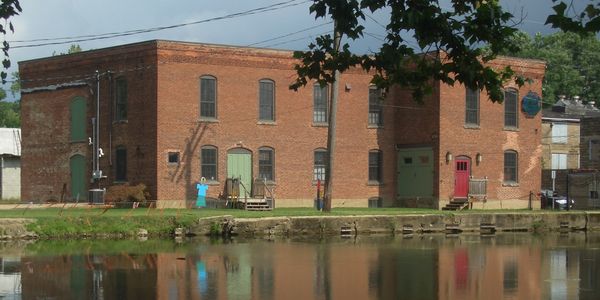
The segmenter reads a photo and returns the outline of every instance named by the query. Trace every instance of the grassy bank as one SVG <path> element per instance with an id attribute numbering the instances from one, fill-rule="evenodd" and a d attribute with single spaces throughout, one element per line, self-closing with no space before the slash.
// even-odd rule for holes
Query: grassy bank
<path id="1" fill-rule="evenodd" d="M 30 224 L 27 229 L 37 234 L 42 238 L 60 238 L 93 236 L 135 236 L 141 228 L 146 229 L 150 235 L 169 235 L 178 227 L 186 228 L 197 220 L 202 218 L 229 215 L 238 218 L 251 218 L 299 216 L 349 216 L 372 215 L 399 215 L 422 214 L 452 214 L 457 212 L 451 212 L 428 209 L 396 208 L 382 208 L 378 209 L 362 208 L 334 208 L 331 213 L 323 213 L 310 208 L 279 208 L 272 211 L 262 211 L 258 212 L 230 209 L 149 209 L 145 208 L 129 209 L 104 209 L 99 207 L 81 208 L 23 208 L 0 210 L 0 218 L 25 218 L 36 219 L 35 223 Z M 494 213 L 494 211 L 464 211 L 459 214 L 480 213 Z M 499 212 L 506 213 L 511 211 L 504 210 Z"/>
<path id="2" fill-rule="evenodd" d="M 335 209 L 330 213 L 326 214 L 309 208 L 282 208 L 271 211 L 264 211 L 258 212 L 230 209 L 151 209 L 144 208 L 132 209 L 104 209 L 99 207 L 83 208 L 22 208 L 0 210 L 0 218 L 23 218 L 36 219 L 35 223 L 28 225 L 27 229 L 43 238 L 62 238 L 91 236 L 92 237 L 126 237 L 135 236 L 140 229 L 146 229 L 151 236 L 163 236 L 171 234 L 178 227 L 186 228 L 200 218 L 230 215 L 237 218 L 251 218 L 297 216 L 320 216 L 325 215 L 338 216 L 383 214 L 387 215 L 406 214 L 440 214 L 440 211 L 428 209 L 417 209 L 395 208 L 387 209 L 343 208 Z"/>

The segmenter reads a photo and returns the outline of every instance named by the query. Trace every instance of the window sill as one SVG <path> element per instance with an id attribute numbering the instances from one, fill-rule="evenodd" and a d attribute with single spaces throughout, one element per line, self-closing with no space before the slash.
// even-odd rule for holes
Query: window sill
<path id="1" fill-rule="evenodd" d="M 215 180 L 206 180 L 205 183 L 206 185 L 213 186 L 220 185 L 220 182 Z"/>
<path id="2" fill-rule="evenodd" d="M 260 120 L 256 123 L 259 125 L 268 125 L 273 126 L 278 124 L 274 121 L 262 120 Z"/>
<path id="3" fill-rule="evenodd" d="M 203 123 L 219 123 L 219 120 L 215 118 L 200 118 L 198 121 L 198 122 Z"/>
<path id="4" fill-rule="evenodd" d="M 504 131 L 508 131 L 519 132 L 520 131 L 518 127 L 504 127 L 503 129 Z"/>
<path id="5" fill-rule="evenodd" d="M 324 188 L 325 182 L 325 180 L 321 180 L 321 187 Z M 313 180 L 312 183 L 313 186 L 317 186 L 317 181 L 315 180 Z"/>
<path id="6" fill-rule="evenodd" d="M 515 182 L 503 182 L 502 185 L 504 187 L 519 187 L 519 183 Z"/>
<path id="7" fill-rule="evenodd" d="M 115 120 L 111 123 L 114 125 L 119 124 L 128 124 L 128 120 L 126 119 L 122 120 Z"/>
<path id="8" fill-rule="evenodd" d="M 167 162 L 167 166 L 170 167 L 178 167 L 179 165 L 178 161 L 177 163 L 169 162 Z"/>
<path id="9" fill-rule="evenodd" d="M 369 124 L 368 126 L 367 124 L 367 129 L 382 129 L 385 127 L 382 125 Z"/>
<path id="10" fill-rule="evenodd" d="M 377 181 L 368 181 L 367 184 L 367 186 L 382 186 L 384 185 L 383 182 Z"/>
<path id="11" fill-rule="evenodd" d="M 313 122 L 312 125 L 314 127 L 328 127 L 328 123 L 317 123 Z"/>
<path id="12" fill-rule="evenodd" d="M 113 184 L 118 185 L 127 185 L 128 183 L 128 181 L 124 180 L 126 181 L 120 180 L 117 180 L 113 181 Z"/>
<path id="13" fill-rule="evenodd" d="M 480 125 L 476 124 L 465 124 L 464 127 L 466 129 L 476 129 L 476 130 L 480 129 Z"/>

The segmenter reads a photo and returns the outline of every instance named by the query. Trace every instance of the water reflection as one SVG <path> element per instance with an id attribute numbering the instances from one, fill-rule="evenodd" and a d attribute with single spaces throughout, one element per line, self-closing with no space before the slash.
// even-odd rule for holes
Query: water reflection
<path id="1" fill-rule="evenodd" d="M 375 237 L 360 237 L 356 239 L 335 239 L 321 242 L 288 240 L 217 241 L 199 240 L 177 244 L 171 241 L 113 242 L 46 242 L 24 245 L 0 244 L 0 298 L 17 299 L 493 299 L 598 299 L 600 295 L 600 236 L 572 233 L 568 235 L 533 236 L 526 234 L 488 236 L 466 235 L 458 237 L 430 236 L 409 238 Z"/>

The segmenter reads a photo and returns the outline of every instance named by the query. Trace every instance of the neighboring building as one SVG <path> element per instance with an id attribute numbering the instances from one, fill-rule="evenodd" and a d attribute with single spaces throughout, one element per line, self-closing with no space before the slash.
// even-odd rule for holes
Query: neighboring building
<path id="1" fill-rule="evenodd" d="M 21 164 L 20 160 L 21 152 L 21 130 L 17 128 L 0 128 L 0 199 L 19 199 L 21 196 Z"/>
<path id="2" fill-rule="evenodd" d="M 100 104 L 100 144 L 104 154 L 100 159 L 100 168 L 107 178 L 101 180 L 100 187 L 125 183 L 146 185 L 152 198 L 163 202 L 196 199 L 196 181 L 205 176 L 209 185 L 208 196 L 217 197 L 223 191 L 226 178 L 239 175 L 248 187 L 254 178 L 264 178 L 275 187 L 276 206 L 313 206 L 317 179 L 323 179 L 326 151 L 328 88 L 313 84 L 294 92 L 288 88 L 295 75 L 292 51 L 163 41 L 149 41 L 139 43 L 21 62 L 23 150 L 23 198 L 43 200 L 60 195 L 64 183 L 71 198 L 85 198 L 91 175 L 92 148 L 88 145 L 97 98 Z M 425 99 L 423 106 L 414 102 L 409 92 L 393 87 L 380 102 L 380 92 L 370 85 L 371 75 L 358 70 L 345 71 L 340 80 L 333 206 L 397 206 L 442 207 L 452 199 L 469 197 L 469 178 L 487 179 L 486 203 L 480 202 L 476 206 L 488 208 L 528 207 L 528 194 L 540 188 L 541 134 L 541 114 L 526 115 L 522 110 L 521 99 L 530 92 L 540 94 L 545 65 L 539 61 L 502 57 L 489 64 L 498 69 L 510 65 L 521 75 L 532 79 L 532 83 L 520 88 L 507 84 L 505 104 L 491 103 L 483 92 L 467 92 L 463 86 L 449 86 L 435 82 L 433 94 Z"/>
<path id="3" fill-rule="evenodd" d="M 566 178 L 567 170 L 579 169 L 581 157 L 580 144 L 580 131 L 582 119 L 596 116 L 600 118 L 600 111 L 592 101 L 584 103 L 576 96 L 571 99 L 567 99 L 563 95 L 553 106 L 542 111 L 542 145 L 543 149 L 542 164 L 542 189 L 554 190 L 563 196 L 566 192 Z M 552 171 L 556 171 L 554 177 L 552 177 Z"/>
<path id="4" fill-rule="evenodd" d="M 600 170 L 600 116 L 582 119 L 581 126 L 581 137 L 580 141 L 581 155 L 581 168 L 589 170 Z"/>

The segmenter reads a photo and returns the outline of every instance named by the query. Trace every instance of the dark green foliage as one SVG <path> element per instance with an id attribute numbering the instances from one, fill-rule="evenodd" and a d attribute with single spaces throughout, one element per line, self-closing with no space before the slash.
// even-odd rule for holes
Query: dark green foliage
<path id="1" fill-rule="evenodd" d="M 8 30 L 14 33 L 14 28 L 12 22 L 8 21 L 10 17 L 17 15 L 22 11 L 22 9 L 19 3 L 19 0 L 3 0 L 0 4 L 0 18 L 4 19 L 4 22 L 0 22 L 0 31 L 3 35 L 2 49 L 4 57 L 2 62 L 5 69 L 10 67 L 10 63 L 8 51 L 10 49 L 10 45 L 6 40 L 6 36 L 7 30 L 6 26 L 8 25 Z M 1 71 L 0 75 L 3 85 L 6 81 L 7 75 L 8 75 L 5 71 Z"/>
<path id="2" fill-rule="evenodd" d="M 20 128 L 20 101 L 10 102 L 0 101 L 0 127 L 11 128 Z M 4 90 L 0 90 L 0 96 L 5 94 Z"/>
<path id="3" fill-rule="evenodd" d="M 373 55 L 355 55 L 350 52 L 348 43 L 343 44 L 340 51 L 335 51 L 333 47 L 333 39 L 330 34 L 318 37 L 315 42 L 309 45 L 309 51 L 294 53 L 301 63 L 295 67 L 299 78 L 289 87 L 295 90 L 313 80 L 323 83 L 332 81 L 332 75 L 335 70 L 343 72 L 353 67 L 361 67 L 366 70 L 376 72 L 372 82 L 382 89 L 397 84 L 412 90 L 414 98 L 419 101 L 432 90 L 430 84 L 432 79 L 452 85 L 456 82 L 462 83 L 473 89 L 486 90 L 492 101 L 503 101 L 502 87 L 507 80 L 516 80 L 516 84 L 524 84 L 523 77 L 515 77 L 514 71 L 509 68 L 498 70 L 486 66 L 485 62 L 493 60 L 500 51 L 517 49 L 510 39 L 517 29 L 507 25 L 513 15 L 504 11 L 497 0 L 451 0 L 451 9 L 443 9 L 438 1 L 432 0 L 411 1 L 407 0 L 351 0 L 347 1 L 327 0 L 314 0 L 310 10 L 318 18 L 329 16 L 333 19 L 337 29 L 342 35 L 351 39 L 362 38 L 364 29 L 360 22 L 365 19 L 365 13 L 372 13 L 381 10 L 391 11 L 387 29 L 386 39 Z M 416 50 L 410 47 L 407 41 L 410 36 L 416 40 L 420 49 Z M 483 52 L 480 45 L 489 45 L 489 51 Z"/>
<path id="4" fill-rule="evenodd" d="M 576 95 L 580 96 L 585 100 L 596 101 L 600 100 L 600 41 L 593 35 L 584 35 L 561 32 L 546 36 L 537 35 L 532 38 L 527 33 L 519 32 L 512 37 L 513 41 L 521 46 L 519 51 L 513 52 L 504 52 L 506 55 L 544 60 L 547 64 L 543 93 L 544 101 L 553 103 L 557 100 L 559 95 L 565 95 L 569 98 Z"/>
<path id="5" fill-rule="evenodd" d="M 589 4 L 585 5 L 582 11 L 575 11 L 573 10 L 582 7 L 580 6 L 576 8 L 573 6 L 574 2 L 573 0 L 569 1 L 565 1 L 553 0 L 553 2 L 559 2 L 553 8 L 555 14 L 548 16 L 545 24 L 549 24 L 554 28 L 558 28 L 566 32 L 572 32 L 584 35 L 590 33 L 595 33 L 600 32 L 600 4 L 598 0 L 589 0 Z M 579 0 L 575 4 L 581 4 Z"/>

